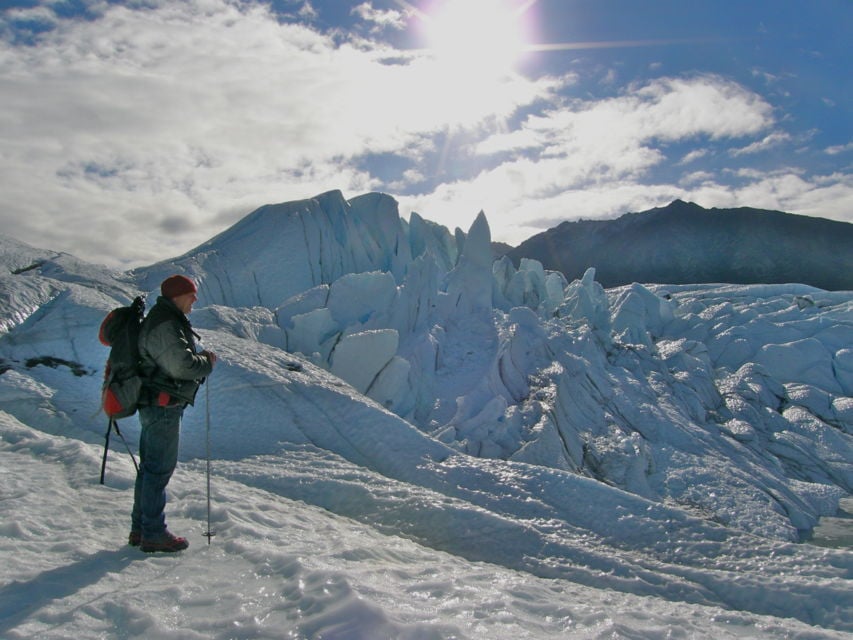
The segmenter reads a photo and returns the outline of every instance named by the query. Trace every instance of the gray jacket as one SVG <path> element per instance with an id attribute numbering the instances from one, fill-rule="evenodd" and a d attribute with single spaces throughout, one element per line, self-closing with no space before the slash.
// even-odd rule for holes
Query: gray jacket
<path id="1" fill-rule="evenodd" d="M 170 299 L 161 296 L 145 318 L 140 331 L 139 342 L 142 375 L 149 393 L 149 404 L 157 404 L 161 391 L 169 394 L 171 404 L 185 403 L 193 404 L 199 386 L 212 371 L 212 366 L 208 358 L 198 352 L 194 333 L 187 317 Z"/>

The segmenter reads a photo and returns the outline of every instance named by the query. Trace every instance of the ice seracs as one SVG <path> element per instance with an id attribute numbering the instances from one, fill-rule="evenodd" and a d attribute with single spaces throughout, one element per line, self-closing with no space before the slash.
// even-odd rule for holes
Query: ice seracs
<path id="1" fill-rule="evenodd" d="M 86 276 L 85 270 L 68 262 L 3 276 L 10 294 L 1 357 L 15 373 L 0 381 L 31 400 L 31 407 L 50 407 L 83 425 L 78 408 L 97 395 L 97 375 L 81 379 L 72 394 L 65 390 L 47 398 L 38 388 L 56 389 L 63 371 L 26 365 L 27 358 L 45 353 L 99 372 L 103 358 L 89 331 L 102 312 L 136 287 L 152 294 L 165 274 L 184 271 L 199 280 L 202 301 L 193 321 L 216 344 L 227 334 L 300 356 L 405 421 L 449 450 L 490 459 L 515 461 L 576 473 L 663 504 L 674 504 L 713 522 L 783 540 L 796 540 L 852 488 L 853 334 L 850 295 L 795 284 L 764 286 L 634 284 L 605 291 L 591 269 L 572 283 L 533 260 L 494 259 L 487 217 L 481 212 L 467 231 L 445 229 L 414 213 L 403 221 L 392 196 L 370 193 L 347 201 L 338 190 L 309 199 L 263 207 L 186 255 L 129 274 Z M 258 404 L 277 383 L 233 380 L 222 385 L 259 385 Z M 288 424 L 283 435 L 315 441 L 308 426 L 293 432 Z M 21 247 L 7 245 L 6 254 L 22 265 Z M 259 440 L 241 442 L 241 454 L 249 455 Z M 222 375 L 242 378 L 240 362 Z"/>

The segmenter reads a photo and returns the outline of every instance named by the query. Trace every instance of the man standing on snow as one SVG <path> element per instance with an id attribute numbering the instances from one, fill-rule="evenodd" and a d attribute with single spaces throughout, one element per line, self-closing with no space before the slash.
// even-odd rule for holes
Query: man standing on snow
<path id="1" fill-rule="evenodd" d="M 217 358 L 211 351 L 197 351 L 196 336 L 187 317 L 197 299 L 197 287 L 191 279 L 181 275 L 173 275 L 162 282 L 160 296 L 142 324 L 139 341 L 142 374 L 145 381 L 145 390 L 139 411 L 141 427 L 139 451 L 140 463 L 135 485 L 131 531 L 128 544 L 141 546 L 143 552 L 175 552 L 188 548 L 188 541 L 169 532 L 165 520 L 166 487 L 177 465 L 180 424 L 185 406 L 193 404 L 199 386 L 212 371 Z"/>

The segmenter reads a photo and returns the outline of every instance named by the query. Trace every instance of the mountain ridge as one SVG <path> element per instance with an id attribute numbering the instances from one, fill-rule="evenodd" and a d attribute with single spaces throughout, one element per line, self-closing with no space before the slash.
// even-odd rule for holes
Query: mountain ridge
<path id="1" fill-rule="evenodd" d="M 562 272 L 569 281 L 582 277 L 587 268 L 595 267 L 597 281 L 607 289 L 632 283 L 687 284 L 716 283 L 745 284 L 770 284 L 801 283 L 828 290 L 853 290 L 853 224 L 783 212 L 745 207 L 730 209 L 706 209 L 697 204 L 676 200 L 666 206 L 641 212 L 627 213 L 613 220 L 568 221 L 528 239 L 507 253 L 516 265 L 523 258 L 537 259 L 547 269 Z"/>

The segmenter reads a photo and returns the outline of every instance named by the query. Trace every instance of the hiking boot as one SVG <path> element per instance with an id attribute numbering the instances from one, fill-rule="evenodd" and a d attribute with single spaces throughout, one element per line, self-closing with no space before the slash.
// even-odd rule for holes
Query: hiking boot
<path id="1" fill-rule="evenodd" d="M 188 541 L 184 538 L 175 536 L 166 530 L 161 536 L 153 540 L 145 539 L 141 539 L 141 550 L 146 553 L 157 552 L 176 552 L 186 549 L 189 545 Z"/>
<path id="2" fill-rule="evenodd" d="M 141 542 L 141 532 L 132 530 L 129 535 L 128 542 L 129 545 L 135 547 L 139 546 Z"/>

